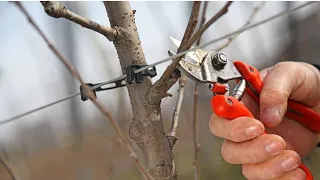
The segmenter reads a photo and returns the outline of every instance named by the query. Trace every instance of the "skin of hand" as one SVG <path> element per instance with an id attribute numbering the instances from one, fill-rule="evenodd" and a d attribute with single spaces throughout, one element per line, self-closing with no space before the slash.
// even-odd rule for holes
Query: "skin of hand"
<path id="1" fill-rule="evenodd" d="M 242 101 L 253 114 L 256 119 L 245 117 L 240 117 L 231 121 L 217 116 L 213 114 L 209 123 L 209 127 L 212 134 L 225 139 L 221 149 L 221 154 L 226 162 L 232 164 L 242 164 L 242 174 L 249 180 L 268 180 L 279 179 L 283 180 L 290 179 L 305 180 L 306 174 L 298 166 L 301 162 L 301 158 L 312 151 L 320 140 L 320 135 L 312 132 L 298 123 L 283 116 L 287 108 L 287 102 L 288 98 L 303 103 L 317 112 L 320 112 L 320 71 L 310 64 L 299 62 L 280 62 L 274 66 L 261 71 L 260 75 L 264 83 L 260 96 L 260 105 L 256 104 L 248 95 L 244 95 Z M 264 130 L 269 134 L 263 135 Z"/>

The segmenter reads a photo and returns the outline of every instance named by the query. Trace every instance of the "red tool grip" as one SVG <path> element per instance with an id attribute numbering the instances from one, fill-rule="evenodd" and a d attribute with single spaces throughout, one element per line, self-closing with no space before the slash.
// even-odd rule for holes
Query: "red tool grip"
<path id="1" fill-rule="evenodd" d="M 215 95 L 211 100 L 212 109 L 213 111 L 217 116 L 232 120 L 236 118 L 244 116 L 254 118 L 254 117 L 250 111 L 245 107 L 243 103 L 242 103 L 237 99 L 235 97 L 222 95 Z M 311 173 L 305 165 L 301 164 L 298 166 L 305 172 L 307 176 L 306 180 L 313 180 L 313 177 Z"/>
<path id="2" fill-rule="evenodd" d="M 211 103 L 214 113 L 219 116 L 227 119 L 232 120 L 238 117 L 240 117 L 242 116 L 254 118 L 254 117 L 250 111 L 244 106 L 244 104 L 237 100 L 235 97 L 222 95 L 217 95 L 212 97 Z"/>
<path id="3" fill-rule="evenodd" d="M 318 113 L 314 111 L 310 108 L 302 104 L 292 100 L 288 100 L 288 110 L 285 115 L 290 118 L 298 122 L 306 127 L 312 131 L 318 133 L 320 132 L 320 113 Z M 249 85 L 250 84 L 255 91 L 254 93 L 250 88 L 246 88 L 246 92 L 259 104 L 259 96 L 261 92 L 263 85 L 263 83 L 258 70 L 255 68 L 246 64 L 245 63 L 240 61 L 235 61 L 234 64 L 240 72 Z"/>

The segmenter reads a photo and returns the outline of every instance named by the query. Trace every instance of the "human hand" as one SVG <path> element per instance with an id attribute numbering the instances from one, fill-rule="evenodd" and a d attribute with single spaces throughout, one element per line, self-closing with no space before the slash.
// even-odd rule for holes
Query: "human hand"
<path id="1" fill-rule="evenodd" d="M 221 149 L 222 155 L 225 161 L 231 164 L 242 164 L 242 172 L 247 179 L 253 180 L 276 179 L 305 179 L 306 173 L 297 167 L 301 161 L 300 157 L 308 154 L 316 145 L 320 140 L 320 135 L 313 132 L 296 122 L 284 117 L 287 107 L 287 100 L 289 98 L 302 103 L 308 106 L 314 110 L 320 113 L 320 72 L 310 64 L 298 62 L 281 62 L 270 68 L 266 69 L 260 73 L 264 83 L 260 96 L 260 105 L 257 104 L 246 95 L 242 99 L 242 101 L 258 120 L 246 117 L 239 117 L 232 121 L 212 115 L 209 125 L 210 130 L 214 135 L 225 139 Z M 263 135 L 264 131 L 270 134 Z"/>

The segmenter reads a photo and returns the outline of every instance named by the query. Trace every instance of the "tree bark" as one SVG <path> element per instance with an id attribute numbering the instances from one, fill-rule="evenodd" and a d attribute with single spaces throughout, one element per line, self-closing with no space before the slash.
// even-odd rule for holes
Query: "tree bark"
<path id="1" fill-rule="evenodd" d="M 132 107 L 133 117 L 130 125 L 129 134 L 130 138 L 134 140 L 143 153 L 150 173 L 155 179 L 170 179 L 173 167 L 173 159 L 172 150 L 166 137 L 163 126 L 160 106 L 160 102 L 156 104 L 149 104 L 146 95 L 152 84 L 150 78 L 145 77 L 142 83 L 138 84 L 127 85 Z M 132 64 L 138 64 L 143 65 L 147 64 L 145 58 L 139 37 L 134 17 L 135 11 L 132 11 L 129 2 L 104 2 L 111 26 L 117 31 L 119 36 L 113 41 L 115 47 L 119 58 L 123 73 L 125 73 L 125 68 Z"/>

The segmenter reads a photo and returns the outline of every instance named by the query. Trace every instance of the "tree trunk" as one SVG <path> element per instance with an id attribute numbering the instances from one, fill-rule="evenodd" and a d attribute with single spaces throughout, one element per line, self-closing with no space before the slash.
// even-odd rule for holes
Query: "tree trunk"
<path id="1" fill-rule="evenodd" d="M 164 131 L 160 106 L 160 102 L 156 104 L 150 104 L 148 103 L 146 94 L 152 85 L 150 78 L 146 77 L 143 82 L 139 84 L 127 85 L 132 107 L 133 117 L 132 121 L 130 125 L 129 134 L 130 138 L 134 140 L 143 153 L 150 173 L 155 179 L 170 179 L 173 167 L 173 160 L 172 149 L 169 144 L 169 142 Z M 132 11 L 129 2 L 124 2 L 104 2 L 108 15 L 111 26 L 118 31 L 119 36 L 113 41 L 115 47 L 119 58 L 123 73 L 125 73 L 125 67 L 126 67 L 132 64 L 138 64 L 143 65 L 147 64 L 145 59 L 144 54 L 138 34 L 134 15 L 135 11 Z"/>

